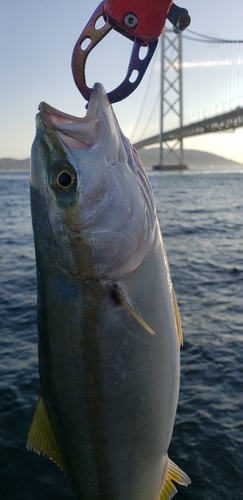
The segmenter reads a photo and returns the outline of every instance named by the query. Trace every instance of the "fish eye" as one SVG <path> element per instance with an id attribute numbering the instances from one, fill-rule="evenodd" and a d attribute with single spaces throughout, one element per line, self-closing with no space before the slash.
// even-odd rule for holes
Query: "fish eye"
<path id="1" fill-rule="evenodd" d="M 58 173 L 57 180 L 57 184 L 64 188 L 66 187 L 70 187 L 70 186 L 72 183 L 72 178 L 68 171 L 64 171 L 59 174 Z"/>
<path id="2" fill-rule="evenodd" d="M 51 179 L 51 185 L 54 190 L 65 192 L 63 191 L 70 191 L 76 183 L 76 174 L 72 167 L 68 165 L 64 165 L 60 166 L 59 164 L 59 167 L 52 172 Z"/>

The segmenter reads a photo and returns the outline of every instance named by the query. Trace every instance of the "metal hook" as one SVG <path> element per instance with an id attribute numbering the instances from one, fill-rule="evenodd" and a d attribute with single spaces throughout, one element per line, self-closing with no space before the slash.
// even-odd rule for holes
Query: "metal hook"
<path id="1" fill-rule="evenodd" d="M 74 47 L 72 58 L 72 70 L 75 83 L 77 87 L 85 99 L 89 101 L 92 89 L 87 86 L 85 75 L 85 66 L 87 58 L 92 49 L 109 33 L 112 28 L 116 29 L 115 25 L 110 23 L 107 19 L 104 13 L 104 2 L 102 2 L 95 11 L 93 15 L 78 39 Z M 145 44 L 142 40 L 135 38 L 134 40 L 132 52 L 126 76 L 122 83 L 107 95 L 111 103 L 114 103 L 122 100 L 131 94 L 137 87 L 141 81 L 156 48 L 158 40 L 149 44 Z M 139 58 L 139 51 L 142 46 L 147 46 L 147 55 L 142 59 Z M 102 17 L 105 21 L 104 27 L 96 28 L 97 20 Z M 132 81 L 133 75 L 135 79 Z"/>

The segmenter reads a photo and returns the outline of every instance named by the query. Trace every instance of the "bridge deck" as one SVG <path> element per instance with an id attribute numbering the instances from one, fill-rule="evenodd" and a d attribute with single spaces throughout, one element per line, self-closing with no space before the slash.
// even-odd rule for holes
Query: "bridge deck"
<path id="1" fill-rule="evenodd" d="M 163 137 L 162 138 L 163 142 L 174 140 L 178 140 L 184 138 L 198 135 L 208 133 L 218 132 L 226 130 L 234 129 L 243 126 L 243 107 L 239 107 L 235 109 L 235 110 L 209 118 L 204 119 L 200 121 L 169 131 L 163 133 Z M 134 148 L 139 149 L 157 143 L 161 140 L 159 134 L 152 137 L 145 139 L 134 144 Z"/>

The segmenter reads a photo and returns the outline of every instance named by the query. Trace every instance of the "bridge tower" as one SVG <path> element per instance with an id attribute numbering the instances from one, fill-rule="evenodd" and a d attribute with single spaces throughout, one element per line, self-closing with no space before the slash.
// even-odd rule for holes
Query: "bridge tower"
<path id="1" fill-rule="evenodd" d="M 183 160 L 183 138 L 176 139 L 171 141 L 164 141 L 163 135 L 166 129 L 182 128 L 183 124 L 183 107 L 182 84 L 182 36 L 173 32 L 172 30 L 165 30 L 161 38 L 161 77 L 160 110 L 159 159 L 159 164 L 153 167 L 153 169 L 164 169 L 168 170 L 173 169 L 181 170 L 187 168 Z"/>

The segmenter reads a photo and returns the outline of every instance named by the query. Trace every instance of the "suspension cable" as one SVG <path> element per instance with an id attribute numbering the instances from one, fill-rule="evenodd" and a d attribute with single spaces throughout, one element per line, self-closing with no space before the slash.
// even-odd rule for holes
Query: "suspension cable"
<path id="1" fill-rule="evenodd" d="M 219 38 L 214 37 L 202 34 L 194 31 L 190 29 L 187 29 L 186 33 L 190 33 L 197 36 L 202 38 L 196 38 L 188 36 L 183 34 L 183 38 L 186 38 L 195 41 L 207 43 L 243 43 L 243 40 L 234 40 Z"/>
<path id="2" fill-rule="evenodd" d="M 153 64 L 150 70 L 150 74 L 148 80 L 145 90 L 143 99 L 141 103 L 140 109 L 138 114 L 137 119 L 134 126 L 130 136 L 130 141 L 132 142 L 134 136 L 140 121 L 141 116 L 143 112 L 146 100 L 149 94 L 149 88 L 151 83 L 154 70 L 158 55 L 159 51 L 157 49 L 155 56 Z"/>

